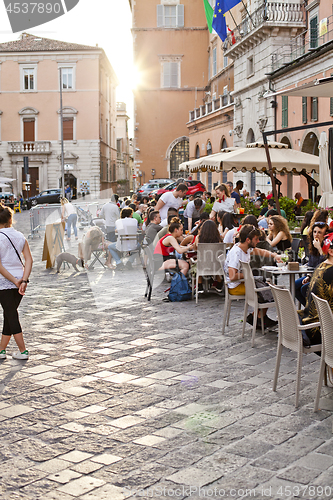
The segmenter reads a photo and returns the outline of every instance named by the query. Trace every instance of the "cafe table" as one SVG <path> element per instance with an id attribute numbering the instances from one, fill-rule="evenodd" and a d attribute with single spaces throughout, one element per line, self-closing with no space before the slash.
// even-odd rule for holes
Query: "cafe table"
<path id="1" fill-rule="evenodd" d="M 314 268 L 311 268 L 305 265 L 303 266 L 299 266 L 299 270 L 289 270 L 287 264 L 282 267 L 268 266 L 262 266 L 260 270 L 266 271 L 275 276 L 289 276 L 289 285 L 290 291 L 294 301 L 295 301 L 295 279 L 296 275 L 312 274 L 314 272 Z"/>

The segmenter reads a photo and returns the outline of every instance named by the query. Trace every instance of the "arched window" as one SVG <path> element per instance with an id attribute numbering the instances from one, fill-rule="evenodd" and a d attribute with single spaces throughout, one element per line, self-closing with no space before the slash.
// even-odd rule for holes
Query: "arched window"
<path id="1" fill-rule="evenodd" d="M 247 135 L 246 144 L 255 142 L 255 136 L 253 131 L 251 127 L 248 131 Z"/>
<path id="2" fill-rule="evenodd" d="M 196 147 L 195 157 L 196 159 L 200 158 L 200 148 L 198 144 Z"/>
<path id="3" fill-rule="evenodd" d="M 319 143 L 318 139 L 315 133 L 311 132 L 306 135 L 302 147 L 302 152 L 303 152 L 319 156 L 319 151 L 318 147 Z"/>
<path id="4" fill-rule="evenodd" d="M 206 149 L 207 151 L 207 155 L 211 155 L 212 153 L 212 147 L 210 141 L 208 141 Z"/>
<path id="5" fill-rule="evenodd" d="M 223 149 L 227 148 L 227 142 L 225 138 L 223 137 L 221 140 L 221 149 Z"/>
<path id="6" fill-rule="evenodd" d="M 183 176 L 183 172 L 179 172 L 179 166 L 181 163 L 189 160 L 189 140 L 182 140 L 175 145 L 172 149 L 170 156 L 170 176 L 175 179 L 179 178 Z"/>

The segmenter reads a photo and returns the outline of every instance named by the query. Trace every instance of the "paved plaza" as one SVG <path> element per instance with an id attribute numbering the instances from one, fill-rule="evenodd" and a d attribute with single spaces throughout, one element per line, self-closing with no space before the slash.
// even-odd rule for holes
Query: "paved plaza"
<path id="1" fill-rule="evenodd" d="M 320 358 L 313 353 L 304 357 L 299 409 L 294 407 L 296 366 L 295 354 L 284 350 L 277 392 L 271 391 L 276 352 L 277 334 L 272 331 L 263 336 L 258 331 L 255 348 L 250 348 L 250 327 L 246 329 L 245 339 L 241 338 L 243 303 L 233 304 L 230 325 L 223 337 L 221 331 L 224 300 L 215 294 L 200 296 L 199 302 L 173 303 L 163 302 L 165 283 L 156 283 L 150 304 L 144 299 L 145 281 L 142 269 L 137 263 L 132 271 L 117 273 L 97 267 L 91 272 L 62 269 L 60 274 L 45 269 L 45 262 L 41 262 L 43 237 L 29 239 L 34 259 L 34 266 L 27 292 L 19 309 L 30 356 L 29 361 L 17 361 L 8 356 L 0 365 L 1 499 L 114 500 L 141 498 L 183 498 L 333 499 L 333 440 L 332 427 L 333 389 L 324 387 L 318 414 L 313 412 Z M 16 214 L 16 228 L 29 235 L 29 213 Z M 6 350 L 9 354 L 15 350 L 13 339 Z M 67 249 L 76 253 L 77 245 L 73 241 Z"/>

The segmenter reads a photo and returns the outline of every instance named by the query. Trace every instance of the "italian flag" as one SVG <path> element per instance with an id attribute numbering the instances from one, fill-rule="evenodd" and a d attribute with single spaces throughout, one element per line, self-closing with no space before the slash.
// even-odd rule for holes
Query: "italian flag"
<path id="1" fill-rule="evenodd" d="M 212 33 L 212 25 L 214 10 L 210 4 L 208 0 L 203 0 L 204 2 L 205 13 L 207 21 L 208 28 L 210 33 Z"/>

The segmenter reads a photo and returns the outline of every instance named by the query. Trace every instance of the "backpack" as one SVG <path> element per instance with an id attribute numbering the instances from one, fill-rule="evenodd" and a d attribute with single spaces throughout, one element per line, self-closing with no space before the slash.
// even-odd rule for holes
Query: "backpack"
<path id="1" fill-rule="evenodd" d="M 187 280 L 183 273 L 179 272 L 178 261 L 177 262 L 176 272 L 171 281 L 170 289 L 168 297 L 169 301 L 174 302 L 180 301 L 191 300 L 192 298 L 192 292 Z"/>

